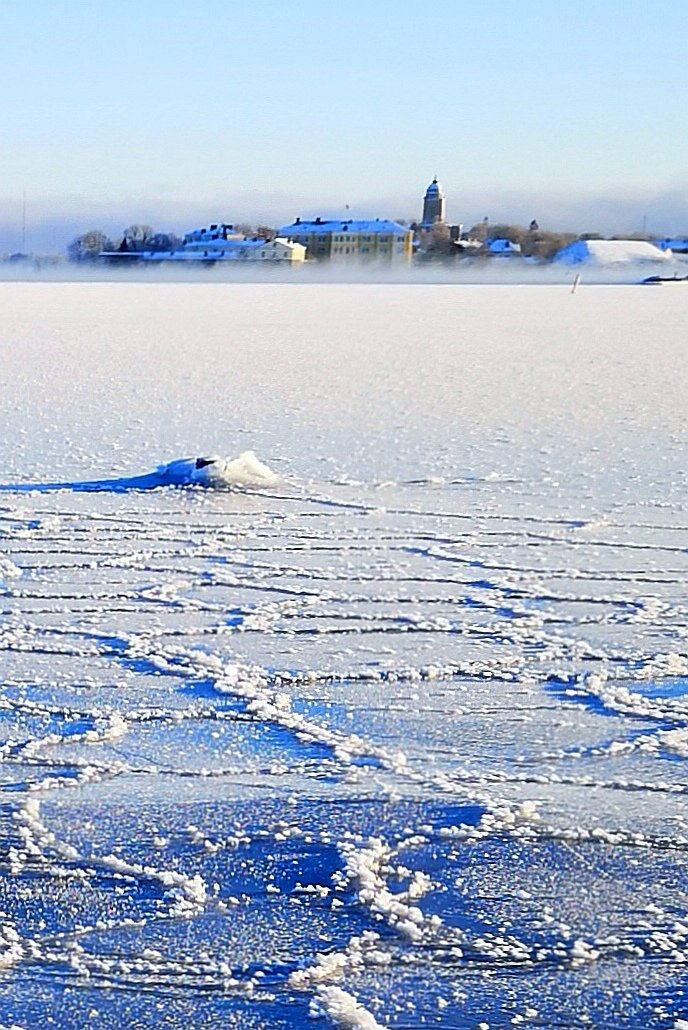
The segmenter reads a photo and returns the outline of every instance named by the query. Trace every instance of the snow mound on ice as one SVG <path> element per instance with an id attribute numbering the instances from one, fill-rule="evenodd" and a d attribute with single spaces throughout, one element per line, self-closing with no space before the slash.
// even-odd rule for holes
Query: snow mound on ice
<path id="1" fill-rule="evenodd" d="M 247 451 L 232 460 L 215 455 L 203 457 L 178 459 L 158 466 L 155 471 L 134 476 L 84 481 L 0 484 L 0 492 L 43 493 L 64 490 L 80 492 L 103 492 L 118 493 L 139 490 L 150 490 L 166 487 L 198 486 L 213 489 L 250 488 L 262 488 L 274 486 L 281 481 L 280 477 L 258 459 L 253 451 Z M 8 567 L 1 566 L 0 574 L 9 575 Z"/>
<path id="2" fill-rule="evenodd" d="M 252 487 L 271 486 L 279 482 L 279 477 L 266 465 L 259 460 L 253 451 L 247 451 L 232 460 L 216 455 L 194 458 L 178 459 L 169 463 L 159 466 L 156 474 L 161 480 L 161 485 L 195 485 L 211 488 L 227 488 L 237 486 L 248 486 Z"/>

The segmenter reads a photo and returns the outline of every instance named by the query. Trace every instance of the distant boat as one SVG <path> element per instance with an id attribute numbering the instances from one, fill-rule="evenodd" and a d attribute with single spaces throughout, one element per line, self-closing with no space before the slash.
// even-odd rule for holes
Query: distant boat
<path id="1" fill-rule="evenodd" d="M 688 275 L 678 276 L 676 273 L 672 276 L 655 275 L 644 278 L 640 281 L 640 285 L 658 285 L 664 283 L 683 283 L 688 282 Z"/>

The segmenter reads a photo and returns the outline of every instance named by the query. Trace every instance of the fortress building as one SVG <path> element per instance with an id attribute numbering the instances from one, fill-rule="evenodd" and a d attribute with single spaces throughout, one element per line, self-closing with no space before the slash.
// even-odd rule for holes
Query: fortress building
<path id="1" fill-rule="evenodd" d="M 424 198 L 423 204 L 422 227 L 427 228 L 438 222 L 443 223 L 445 219 L 445 198 L 436 176 L 427 188 Z"/>
<path id="2" fill-rule="evenodd" d="M 297 219 L 292 223 L 279 229 L 279 236 L 298 242 L 307 248 L 308 260 L 371 261 L 383 261 L 388 262 L 407 261 L 411 259 L 413 234 L 410 229 L 387 219 L 363 220 L 328 220 L 319 217 L 313 220 Z"/>

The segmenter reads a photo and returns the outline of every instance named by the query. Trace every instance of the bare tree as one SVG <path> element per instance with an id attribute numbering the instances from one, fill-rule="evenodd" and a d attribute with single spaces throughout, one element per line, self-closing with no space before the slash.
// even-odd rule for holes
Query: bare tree
<path id="1" fill-rule="evenodd" d="M 70 260 L 76 262 L 86 262 L 96 260 L 102 252 L 115 250 L 114 245 L 102 230 L 92 229 L 74 239 L 67 247 L 67 253 Z"/>
<path id="2" fill-rule="evenodd" d="M 516 224 L 502 223 L 490 224 L 488 235 L 489 239 L 506 239 L 515 244 L 521 244 L 528 231 L 522 226 Z"/>
<path id="3" fill-rule="evenodd" d="M 522 256 L 531 257 L 540 261 L 550 261 L 557 252 L 578 238 L 576 234 L 561 232 L 550 232 L 539 231 L 529 233 L 525 236 L 521 245 Z"/>
<path id="4" fill-rule="evenodd" d="M 488 236 L 492 237 L 492 227 L 488 222 L 487 218 L 484 218 L 481 222 L 474 224 L 468 231 L 468 238 L 474 240 L 485 241 Z"/>
<path id="5" fill-rule="evenodd" d="M 151 225 L 134 223 L 123 230 L 123 237 L 127 245 L 128 250 L 134 252 L 150 249 L 150 244 L 154 236 L 154 231 Z"/>
<path id="6" fill-rule="evenodd" d="M 621 235 L 616 235 L 610 238 L 617 240 L 626 240 L 637 241 L 652 242 L 656 237 L 650 234 L 644 232 L 636 231 Z"/>
<path id="7" fill-rule="evenodd" d="M 177 249 L 182 245 L 182 239 L 173 233 L 163 232 L 155 232 L 149 241 L 147 249 L 157 252 L 164 251 L 172 251 Z"/>

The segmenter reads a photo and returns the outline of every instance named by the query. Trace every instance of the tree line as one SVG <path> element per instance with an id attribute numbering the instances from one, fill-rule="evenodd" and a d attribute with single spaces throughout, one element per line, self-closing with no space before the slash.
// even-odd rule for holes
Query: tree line
<path id="1" fill-rule="evenodd" d="M 450 226 L 438 222 L 427 231 L 422 250 L 428 259 L 441 259 L 460 256 L 466 238 L 484 243 L 483 251 L 487 253 L 488 245 L 492 240 L 505 239 L 519 246 L 522 256 L 545 262 L 551 260 L 560 249 L 577 239 L 603 239 L 599 233 L 593 232 L 579 234 L 541 230 L 535 219 L 527 226 L 505 223 L 490 223 L 486 218 L 470 228 L 460 241 L 450 236 Z M 182 238 L 171 232 L 155 231 L 150 225 L 135 223 L 124 229 L 120 240 L 114 241 L 100 229 L 93 229 L 74 238 L 67 248 L 68 259 L 77 262 L 93 262 L 104 252 L 132 253 L 173 251 L 182 246 Z M 276 230 L 267 226 L 253 227 L 246 223 L 237 223 L 233 229 L 243 236 L 271 240 L 277 235 Z M 634 233 L 622 238 L 651 241 L 653 236 L 642 233 Z M 406 224 L 400 218 L 398 224 Z"/>
<path id="2" fill-rule="evenodd" d="M 176 233 L 156 231 L 149 225 L 135 223 L 124 229 L 120 240 L 115 241 L 100 229 L 92 229 L 74 238 L 67 248 L 68 259 L 75 262 L 93 262 L 104 252 L 132 253 L 173 251 L 182 246 L 183 240 Z M 238 223 L 233 227 L 238 234 L 270 240 L 277 235 L 276 230 L 267 226 L 259 226 L 255 228 L 246 223 Z"/>
<path id="3" fill-rule="evenodd" d="M 123 230 L 121 240 L 115 242 L 102 230 L 92 229 L 74 238 L 67 248 L 67 253 L 70 260 L 80 262 L 94 261 L 102 252 L 124 252 L 139 253 L 145 251 L 158 251 L 173 250 L 180 246 L 183 240 L 175 234 L 167 232 L 157 232 L 148 224 L 132 224 Z"/>

